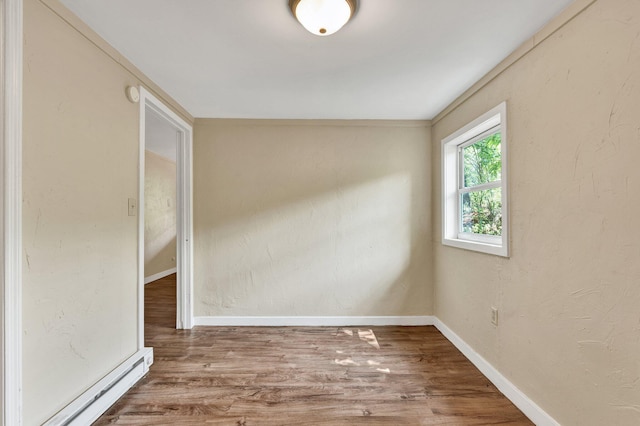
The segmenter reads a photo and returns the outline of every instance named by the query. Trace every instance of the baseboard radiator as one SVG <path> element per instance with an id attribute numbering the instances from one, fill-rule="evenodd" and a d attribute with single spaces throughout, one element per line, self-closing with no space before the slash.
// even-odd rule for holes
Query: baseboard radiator
<path id="1" fill-rule="evenodd" d="M 94 422 L 105 412 L 123 395 L 141 379 L 148 371 L 150 366 L 153 362 L 153 348 L 143 348 L 137 352 L 75 400 L 46 422 L 43 426 L 85 426 Z"/>

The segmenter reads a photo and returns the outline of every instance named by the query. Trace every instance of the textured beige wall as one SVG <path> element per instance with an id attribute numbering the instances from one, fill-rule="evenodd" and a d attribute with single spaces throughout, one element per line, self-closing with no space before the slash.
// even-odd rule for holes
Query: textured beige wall
<path id="1" fill-rule="evenodd" d="M 24 261 L 23 301 L 24 425 L 39 425 L 57 412 L 136 351 L 137 313 L 137 218 L 127 216 L 127 199 L 138 195 L 138 106 L 127 101 L 123 91 L 128 84 L 138 84 L 125 70 L 37 0 L 24 0 L 24 175 L 23 231 Z"/>
<path id="2" fill-rule="evenodd" d="M 509 379 L 563 425 L 640 425 L 640 234 L 636 223 L 640 204 L 640 44 L 640 3 L 636 0 L 599 0 L 453 111 L 433 126 L 435 298 L 436 315 Z M 504 99 L 508 104 L 512 257 L 507 259 L 441 246 L 440 140 Z M 490 322 L 490 306 L 500 308 L 500 325 L 495 329 Z"/>
<path id="3" fill-rule="evenodd" d="M 195 316 L 329 316 L 426 315 L 432 313 L 430 206 L 429 131 L 427 123 L 212 120 L 196 119 L 194 134 L 194 190 Z"/>
<path id="4" fill-rule="evenodd" d="M 176 255 L 176 166 L 175 162 L 147 150 L 145 154 L 145 233 L 145 277 L 169 270 L 176 267 L 175 259 Z"/>

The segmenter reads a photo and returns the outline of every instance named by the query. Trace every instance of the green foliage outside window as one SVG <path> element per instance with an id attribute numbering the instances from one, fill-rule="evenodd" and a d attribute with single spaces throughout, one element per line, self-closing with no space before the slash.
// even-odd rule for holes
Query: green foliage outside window
<path id="1" fill-rule="evenodd" d="M 500 236 L 502 232 L 502 217 L 501 210 L 502 206 L 501 193 L 501 187 L 481 190 L 473 190 L 462 194 L 462 231 L 485 235 L 493 235 Z M 464 164 L 463 175 L 464 187 L 471 189 L 475 186 L 500 181 L 502 165 L 501 150 L 501 133 L 498 132 L 462 149 L 462 157 Z"/>

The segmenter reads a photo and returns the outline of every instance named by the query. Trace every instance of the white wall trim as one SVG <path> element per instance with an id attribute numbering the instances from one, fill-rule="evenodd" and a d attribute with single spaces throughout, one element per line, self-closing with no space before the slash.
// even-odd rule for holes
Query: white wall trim
<path id="1" fill-rule="evenodd" d="M 161 101 L 143 87 L 140 87 L 140 130 L 139 153 L 139 180 L 138 251 L 138 344 L 139 348 L 144 347 L 144 202 L 145 154 L 145 126 L 146 108 L 149 108 L 169 122 L 177 131 L 177 157 L 176 161 L 177 177 L 177 223 L 176 252 L 177 294 L 176 329 L 191 329 L 193 325 L 193 203 L 193 180 L 192 163 L 193 129 L 191 125 L 181 118 Z"/>
<path id="2" fill-rule="evenodd" d="M 249 316 L 245 317 L 235 316 L 200 316 L 194 318 L 194 325 L 199 326 L 269 326 L 273 327 L 278 326 L 425 326 L 434 324 L 434 317 L 430 316 Z"/>
<path id="3" fill-rule="evenodd" d="M 440 320 L 434 317 L 434 326 L 459 350 L 515 405 L 533 422 L 538 426 L 559 426 L 560 424 L 521 391 L 511 382 L 461 338 Z"/>
<path id="4" fill-rule="evenodd" d="M 0 59 L 1 63 L 2 89 L 1 108 L 2 138 L 0 176 L 2 189 L 1 202 L 2 263 L 0 295 L 3 299 L 0 303 L 1 344 L 2 354 L 0 365 L 0 426 L 17 426 L 22 425 L 22 246 L 22 110 L 23 20 L 23 0 L 2 0 L 1 5 L 2 32 L 1 36 L 2 43 Z"/>
<path id="5" fill-rule="evenodd" d="M 149 276 L 144 278 L 144 283 L 145 285 L 170 275 L 177 272 L 177 268 L 173 268 L 169 269 Z"/>
<path id="6" fill-rule="evenodd" d="M 148 371 L 150 366 L 153 362 L 153 348 L 143 348 L 128 359 L 46 422 L 44 426 L 79 426 L 92 424 L 96 420 L 105 412 L 123 395 L 141 379 Z"/>
<path id="7" fill-rule="evenodd" d="M 138 308 L 137 329 L 137 345 L 138 349 L 144 348 L 144 283 L 145 241 L 144 231 L 145 229 L 145 200 L 144 196 L 145 178 L 145 153 L 146 147 L 145 143 L 146 137 L 146 92 L 141 89 L 140 91 L 139 110 L 139 154 L 138 199 L 138 241 L 137 256 L 138 260 L 137 277 L 138 290 L 137 299 Z"/>

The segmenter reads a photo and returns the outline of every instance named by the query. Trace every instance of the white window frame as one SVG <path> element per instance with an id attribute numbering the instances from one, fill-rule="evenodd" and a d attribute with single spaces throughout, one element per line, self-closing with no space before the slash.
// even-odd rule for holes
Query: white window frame
<path id="1" fill-rule="evenodd" d="M 503 102 L 457 131 L 442 140 L 442 244 L 449 246 L 505 257 L 509 257 L 509 232 L 507 170 L 507 104 Z M 481 235 L 461 232 L 461 210 L 460 199 L 462 193 L 501 187 L 502 210 L 502 236 Z M 461 148 L 468 146 L 486 137 L 499 128 L 501 135 L 501 180 L 475 186 L 471 188 L 463 188 L 461 184 L 462 180 L 463 166 L 460 155 Z"/>

